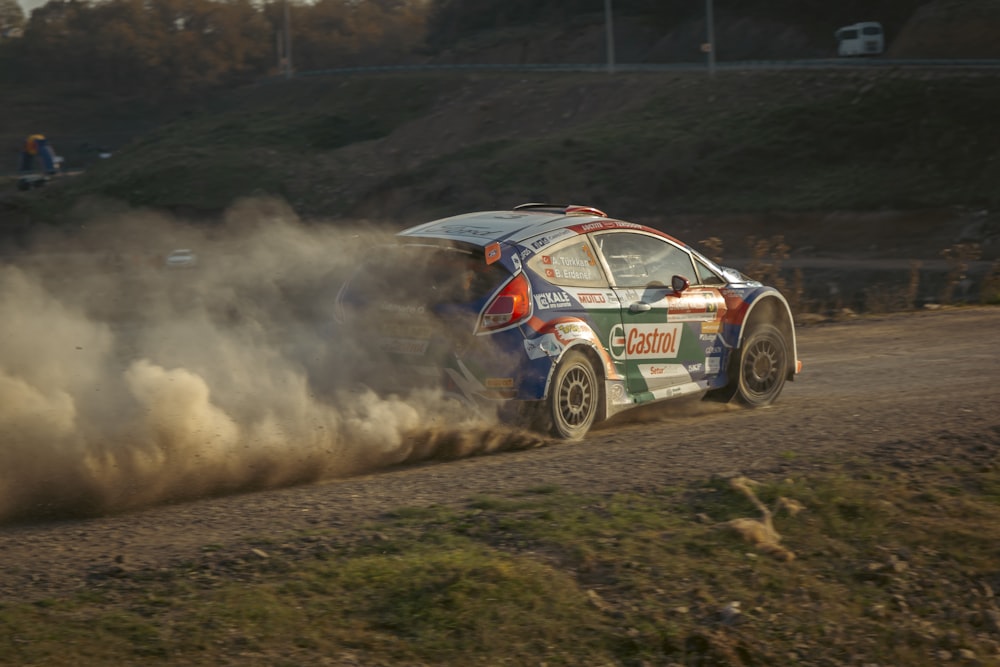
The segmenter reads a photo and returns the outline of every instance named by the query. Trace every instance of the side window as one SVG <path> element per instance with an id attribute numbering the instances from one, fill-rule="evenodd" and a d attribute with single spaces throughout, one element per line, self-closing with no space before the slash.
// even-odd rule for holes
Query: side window
<path id="1" fill-rule="evenodd" d="M 690 255 L 682 249 L 670 243 L 652 236 L 626 232 L 612 232 L 596 236 L 597 243 L 612 273 L 612 284 L 617 287 L 645 287 L 654 283 L 670 286 L 673 275 L 680 275 L 697 284 L 697 277 Z"/>
<path id="2" fill-rule="evenodd" d="M 695 263 L 699 275 L 699 279 L 695 284 L 706 285 L 722 285 L 727 282 L 719 276 L 703 262 L 695 256 Z"/>
<path id="3" fill-rule="evenodd" d="M 540 251 L 527 262 L 528 268 L 543 276 L 550 282 L 556 285 L 578 287 L 607 287 L 607 282 L 602 269 L 599 265 L 589 239 L 585 235 Z"/>

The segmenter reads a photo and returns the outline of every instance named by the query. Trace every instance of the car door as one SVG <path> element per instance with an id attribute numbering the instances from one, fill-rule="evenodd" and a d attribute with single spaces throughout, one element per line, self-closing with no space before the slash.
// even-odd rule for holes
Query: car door
<path id="1" fill-rule="evenodd" d="M 653 234 L 629 231 L 594 233 L 595 243 L 621 305 L 621 323 L 612 332 L 608 341 L 609 352 L 614 359 L 625 361 L 628 392 L 648 400 L 697 391 L 706 388 L 708 377 L 718 372 L 718 357 L 711 354 L 718 349 L 718 336 L 726 306 L 718 287 L 701 284 L 691 254 L 684 247 Z"/>

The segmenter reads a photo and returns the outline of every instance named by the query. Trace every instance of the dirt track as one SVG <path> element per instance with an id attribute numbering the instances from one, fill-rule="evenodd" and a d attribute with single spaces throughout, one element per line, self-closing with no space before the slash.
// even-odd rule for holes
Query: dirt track
<path id="1" fill-rule="evenodd" d="M 271 536 L 279 542 L 288 531 L 318 527 L 350 531 L 389 508 L 462 502 L 471 496 L 552 484 L 585 492 L 639 491 L 677 481 L 740 472 L 754 476 L 803 474 L 831 460 L 862 451 L 888 457 L 900 465 L 920 465 L 948 459 L 956 443 L 980 442 L 991 451 L 1000 445 L 1000 357 L 991 343 L 1000 324 L 1000 308 L 979 308 L 895 315 L 798 329 L 799 349 L 806 368 L 772 408 L 754 411 L 719 405 L 688 402 L 643 411 L 595 430 L 585 442 L 455 461 L 438 462 L 310 486 L 205 500 L 98 519 L 0 526 L 0 597 L 11 601 L 63 595 L 123 569 L 153 569 L 183 562 L 197 563 L 207 545 L 249 553 L 256 540 Z"/>

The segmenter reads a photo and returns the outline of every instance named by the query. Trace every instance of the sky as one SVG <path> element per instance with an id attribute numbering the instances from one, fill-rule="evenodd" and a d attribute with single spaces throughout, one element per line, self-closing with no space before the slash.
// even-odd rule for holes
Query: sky
<path id="1" fill-rule="evenodd" d="M 19 0 L 20 5 L 27 15 L 32 10 L 45 4 L 48 0 Z"/>

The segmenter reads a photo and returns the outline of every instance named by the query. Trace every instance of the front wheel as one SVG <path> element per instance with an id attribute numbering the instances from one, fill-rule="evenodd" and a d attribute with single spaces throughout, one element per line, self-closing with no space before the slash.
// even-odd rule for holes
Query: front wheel
<path id="1" fill-rule="evenodd" d="M 549 394 L 548 407 L 551 434 L 567 440 L 578 440 L 584 437 L 594 422 L 598 413 L 600 392 L 597 375 L 587 356 L 579 352 L 569 351 L 564 355 L 555 372 Z"/>
<path id="2" fill-rule="evenodd" d="M 742 402 L 753 407 L 768 405 L 776 399 L 782 390 L 786 380 L 788 365 L 786 341 L 780 330 L 769 324 L 762 324 L 753 328 L 741 347 L 739 357 L 737 396 Z"/>

